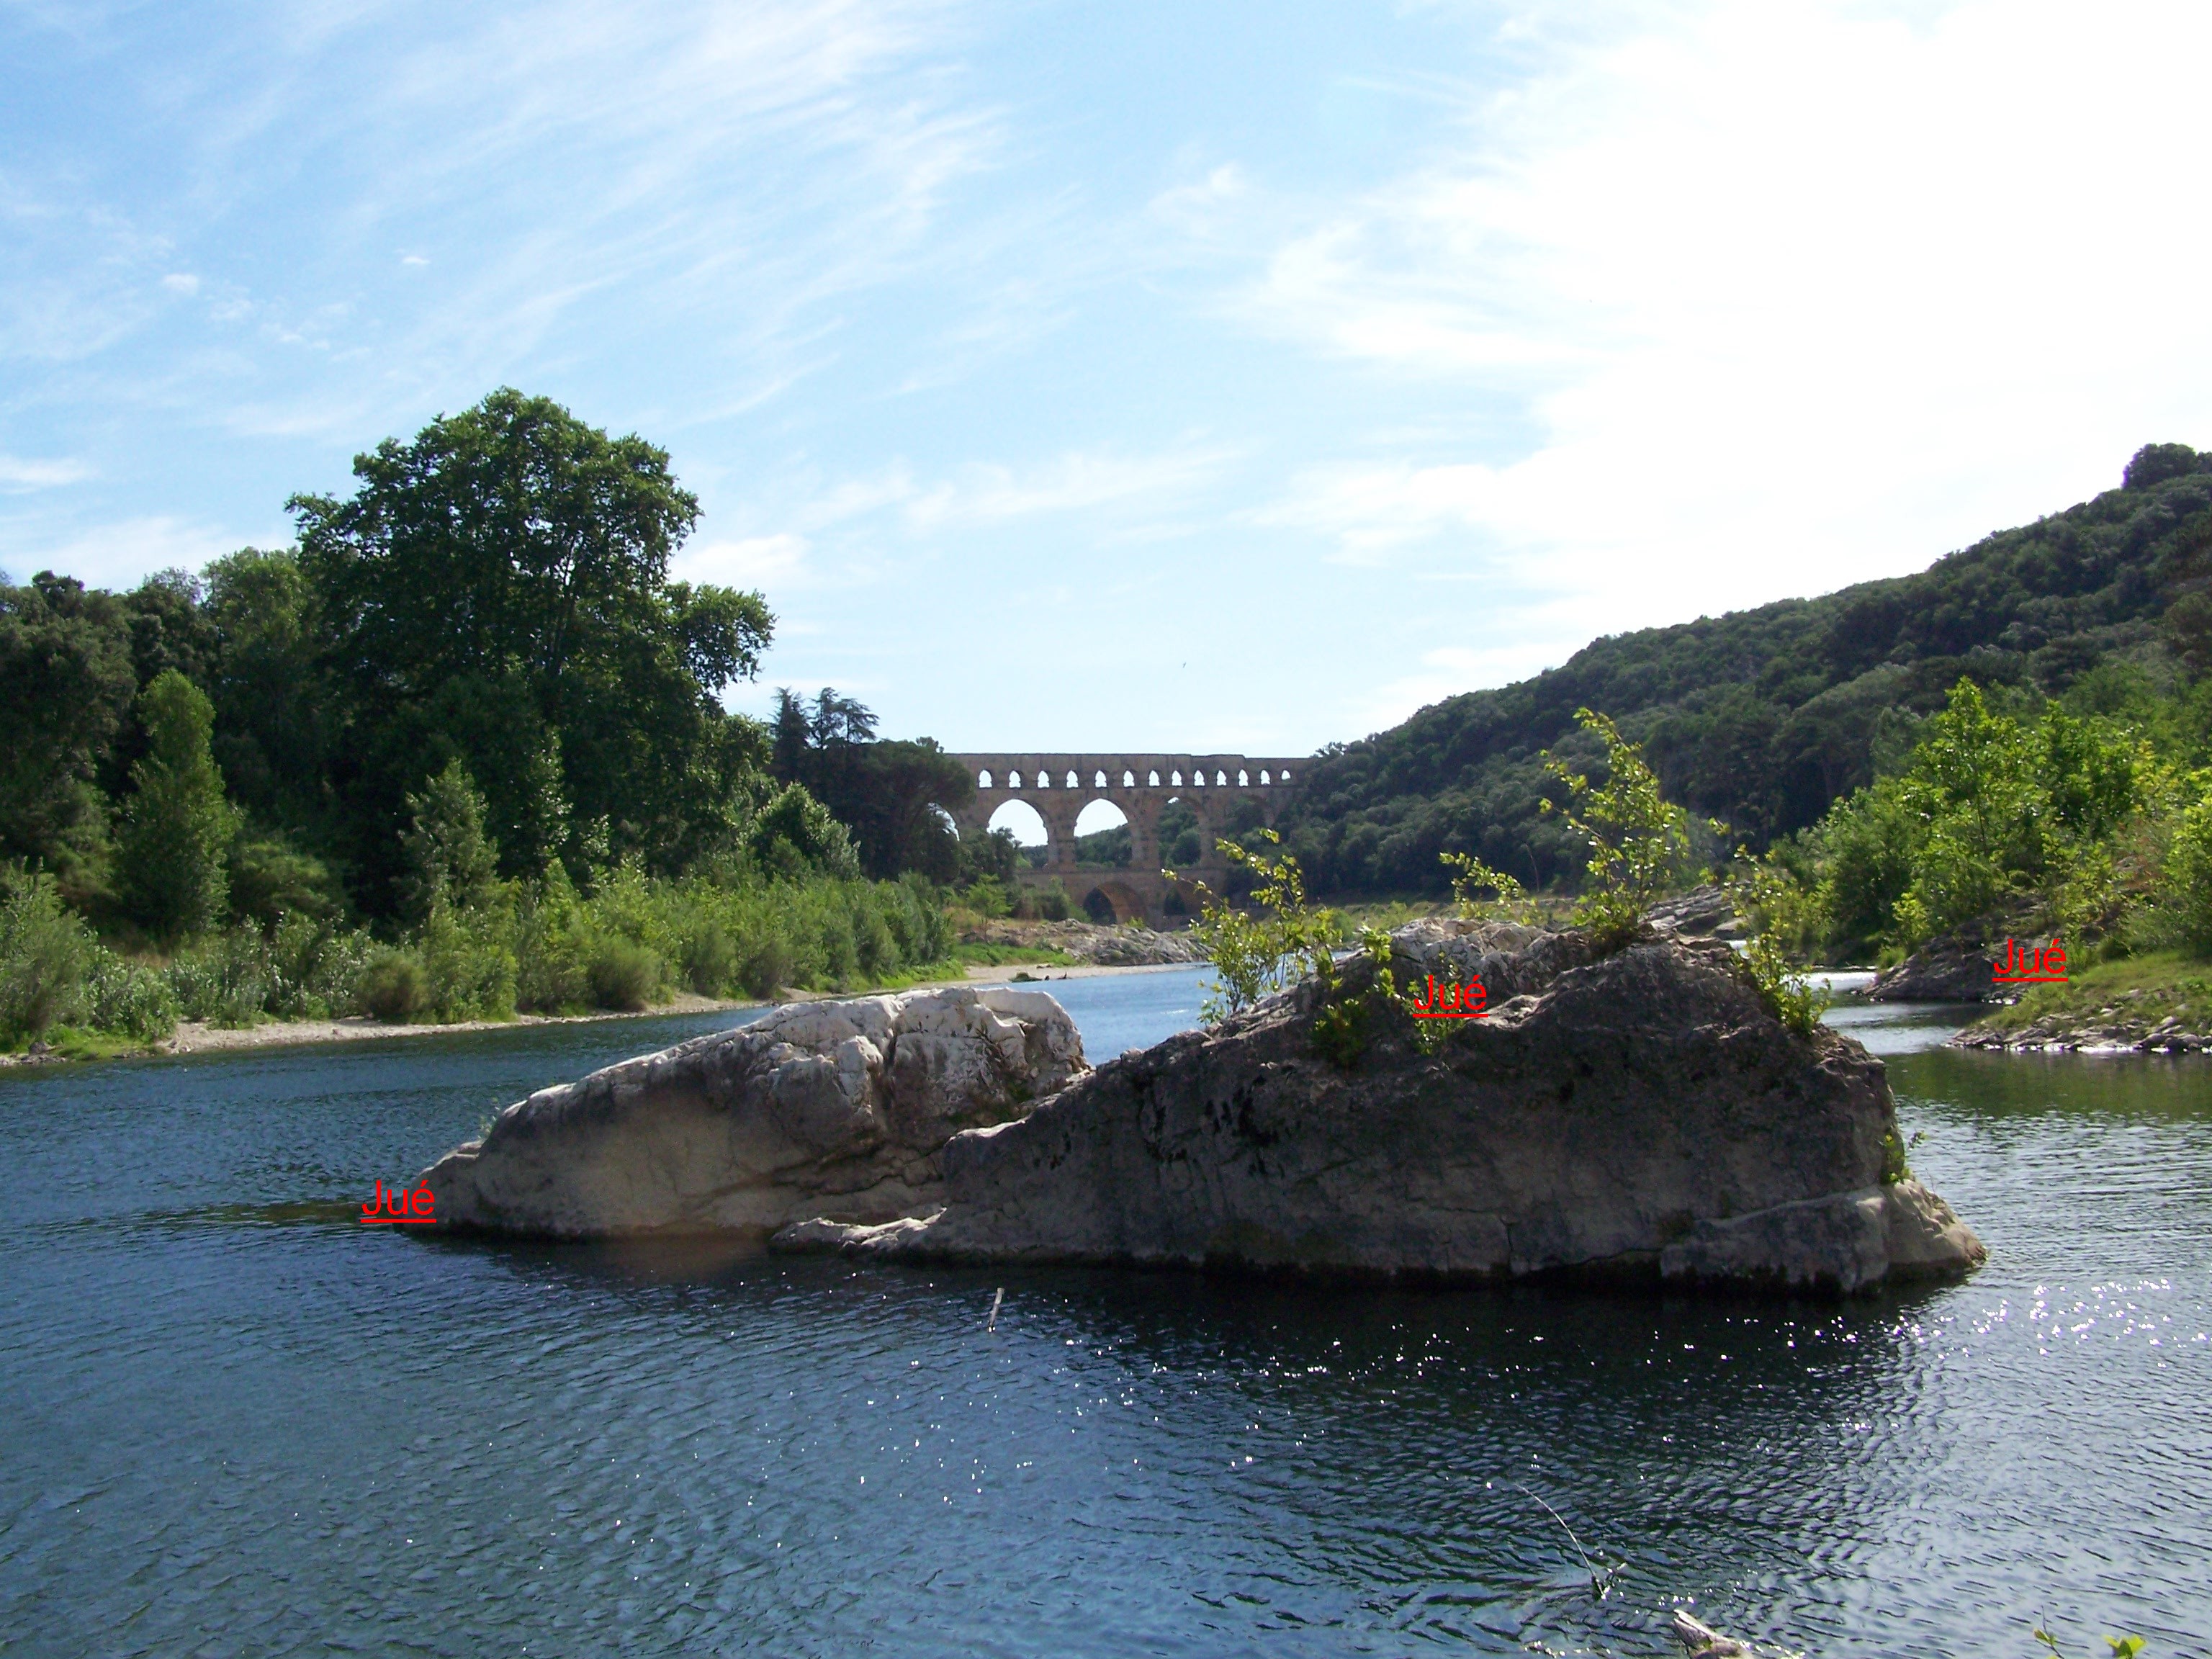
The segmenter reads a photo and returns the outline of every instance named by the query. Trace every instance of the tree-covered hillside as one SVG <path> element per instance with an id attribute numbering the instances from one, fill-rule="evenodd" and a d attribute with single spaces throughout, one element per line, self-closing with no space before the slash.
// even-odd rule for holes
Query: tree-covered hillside
<path id="1" fill-rule="evenodd" d="M 1379 735 L 1324 750 L 1289 824 L 1289 841 L 1322 891 L 1437 892 L 1447 885 L 1439 853 L 1465 850 L 1537 887 L 1571 878 L 1587 854 L 1540 805 L 1550 789 L 1538 757 L 1549 745 L 1581 756 L 1576 708 L 1601 709 L 1643 744 L 1671 798 L 1724 822 L 1756 848 L 1817 822 L 1834 801 L 1901 763 L 1922 723 L 1962 676 L 1985 685 L 2054 696 L 2093 675 L 2128 677 L 2175 690 L 2212 662 L 2212 455 L 2170 443 L 2142 449 L 2126 467 L 2122 487 L 2032 525 L 1998 532 L 1914 575 L 1856 585 L 1829 595 L 1597 640 L 1559 667 L 1510 686 L 1449 698 Z"/>

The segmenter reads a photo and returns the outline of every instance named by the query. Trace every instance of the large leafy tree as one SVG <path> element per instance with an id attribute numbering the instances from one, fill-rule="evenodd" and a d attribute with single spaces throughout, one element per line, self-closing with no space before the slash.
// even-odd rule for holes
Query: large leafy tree
<path id="1" fill-rule="evenodd" d="M 106 805 L 95 781 L 137 692 L 129 616 L 113 595 L 86 590 L 75 580 L 42 572 L 27 586 L 0 586 L 0 715 L 7 737 L 0 744 L 0 858 L 36 861 L 58 874 L 72 897 L 82 901 L 105 880 Z"/>
<path id="2" fill-rule="evenodd" d="M 304 569 L 319 592 L 331 667 L 348 691 L 347 792 L 360 876 L 386 902 L 406 794 L 458 758 L 482 788 L 506 871 L 530 871 L 563 854 L 574 862 L 637 853 L 656 867 L 674 868 L 730 837 L 758 793 L 763 738 L 723 713 L 717 693 L 755 672 L 774 620 L 759 593 L 669 580 L 670 557 L 697 521 L 697 501 L 671 476 L 667 453 L 634 435 L 613 439 L 550 400 L 502 388 L 463 414 L 437 418 L 409 443 L 389 439 L 353 465 L 359 485 L 352 497 L 294 496 Z"/>
<path id="3" fill-rule="evenodd" d="M 318 599 L 294 551 L 246 548 L 209 565 L 202 609 L 216 641 L 204 684 L 216 708 L 215 753 L 234 798 L 259 820 L 295 830 L 326 830 L 331 805 L 324 784 L 336 690 L 322 665 Z"/>

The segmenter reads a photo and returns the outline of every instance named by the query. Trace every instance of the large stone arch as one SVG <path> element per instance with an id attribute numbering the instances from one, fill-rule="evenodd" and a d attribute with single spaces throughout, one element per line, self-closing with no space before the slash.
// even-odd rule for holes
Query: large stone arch
<path id="1" fill-rule="evenodd" d="M 1150 919 L 1158 903 L 1152 882 L 1131 879 L 1124 872 L 1085 872 L 1084 890 L 1076 902 L 1088 913 L 1091 896 L 1096 894 L 1104 898 L 1114 921 L 1125 922 Z"/>

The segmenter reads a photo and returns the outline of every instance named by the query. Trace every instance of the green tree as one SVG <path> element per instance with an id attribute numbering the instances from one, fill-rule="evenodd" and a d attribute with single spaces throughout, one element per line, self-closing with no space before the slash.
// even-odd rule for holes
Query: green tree
<path id="1" fill-rule="evenodd" d="M 1822 824 L 1809 836 L 1821 872 L 1818 900 L 1830 937 L 1850 952 L 1860 955 L 1890 939 L 1896 927 L 1896 906 L 1913 883 L 1914 860 L 1920 839 L 1919 822 L 1903 802 L 1895 780 L 1884 780 L 1838 804 Z"/>
<path id="2" fill-rule="evenodd" d="M 214 711 L 207 696 L 179 672 L 171 668 L 158 674 L 138 699 L 138 714 L 148 736 L 148 753 L 132 768 L 133 793 L 125 805 L 120 872 L 128 915 L 160 940 L 174 942 L 209 930 L 222 920 L 228 894 L 225 855 L 237 829 L 237 813 L 225 798 L 222 776 L 210 750 Z"/>
<path id="3" fill-rule="evenodd" d="M 606 825 L 611 857 L 639 854 L 655 867 L 674 867 L 717 840 L 733 838 L 752 799 L 760 745 L 717 702 L 722 687 L 754 673 L 774 621 L 760 594 L 669 580 L 669 559 L 697 520 L 697 502 L 670 474 L 666 453 L 635 436 L 611 438 L 550 400 L 502 388 L 463 414 L 436 419 L 408 444 L 391 439 L 354 461 L 358 487 L 352 497 L 294 496 L 304 569 L 319 592 L 331 666 L 347 689 L 356 759 L 340 780 L 358 827 L 353 851 L 370 889 L 391 866 L 404 789 L 426 746 L 458 754 L 486 793 L 490 827 L 510 872 L 534 872 L 556 854 L 579 860 L 586 826 Z"/>
<path id="4" fill-rule="evenodd" d="M 1691 857 L 1691 818 L 1685 810 L 1663 799 L 1657 777 L 1644 762 L 1639 747 L 1626 741 L 1610 718 L 1585 708 L 1577 710 L 1576 721 L 1606 745 L 1607 781 L 1598 786 L 1547 750 L 1544 757 L 1547 771 L 1569 790 L 1570 800 L 1561 814 L 1570 830 L 1589 848 L 1585 887 L 1574 912 L 1577 921 L 1611 941 L 1627 937 L 1652 902 L 1664 895 L 1686 871 Z M 1542 803 L 1545 811 L 1559 810 L 1548 799 Z"/>
<path id="5" fill-rule="evenodd" d="M 330 838 L 331 803 L 325 790 L 331 735 L 340 718 L 336 686 L 323 666 L 319 601 L 295 552 L 246 548 L 213 562 L 206 568 L 204 610 L 213 634 L 212 665 L 205 684 L 216 711 L 215 752 L 234 799 L 262 823 Z"/>
<path id="6" fill-rule="evenodd" d="M 485 832 L 485 802 L 459 759 L 453 759 L 407 799 L 410 824 L 401 838 L 409 871 L 402 892 L 410 916 L 424 921 L 441 906 L 464 911 L 484 908 L 498 896 L 498 846 Z"/>
<path id="7" fill-rule="evenodd" d="M 1963 678 L 1954 686 L 1945 709 L 1929 720 L 1899 786 L 1899 799 L 1917 825 L 1912 880 L 1895 907 L 1899 935 L 1908 945 L 1982 918 L 2027 884 L 2018 878 L 2040 868 L 2042 848 L 2037 752 L 2033 738 L 2013 718 L 1990 708 L 1979 686 Z"/>
<path id="8" fill-rule="evenodd" d="M 0 586 L 0 716 L 8 740 L 0 745 L 0 857 L 43 864 L 80 902 L 98 891 L 106 880 L 106 805 L 96 781 L 136 693 L 127 617 L 112 594 L 88 591 L 74 580 L 42 572 L 27 586 Z"/>
<path id="9" fill-rule="evenodd" d="M 747 831 L 747 847 L 757 866 L 770 876 L 793 879 L 817 873 L 848 878 L 859 875 L 859 861 L 848 832 L 802 784 L 793 783 L 779 793 L 756 815 Z"/>
<path id="10" fill-rule="evenodd" d="M 874 878 L 889 878 L 912 871 L 946 884 L 960 878 L 963 857 L 950 815 L 973 800 L 975 783 L 965 767 L 932 740 L 880 741 L 874 738 L 878 718 L 858 701 L 824 686 L 810 704 L 787 688 L 779 688 L 770 724 L 773 770 L 780 783 L 800 783 L 851 831 L 864 870 Z"/>

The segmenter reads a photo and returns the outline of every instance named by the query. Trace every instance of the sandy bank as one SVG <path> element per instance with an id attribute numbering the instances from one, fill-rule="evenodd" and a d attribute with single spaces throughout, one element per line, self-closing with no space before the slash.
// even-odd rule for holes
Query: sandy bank
<path id="1" fill-rule="evenodd" d="M 766 1005 L 752 1000 L 717 1000 L 684 993 L 670 1002 L 632 1013 L 601 1012 L 568 1016 L 519 1015 L 512 1020 L 392 1024 L 359 1016 L 321 1020 L 270 1021 L 248 1028 L 228 1029 L 192 1021 L 181 1023 L 172 1037 L 141 1053 L 179 1055 L 304 1044 L 366 1041 L 514 1029 L 526 1026 L 647 1018 L 714 1011 L 757 1008 Z M 1012 963 L 969 968 L 963 974 L 914 981 L 910 988 L 961 984 L 1006 984 L 1022 974 L 1037 984 L 1073 978 L 1168 971 L 1191 964 L 1173 963 L 1122 966 Z M 870 994 L 865 991 L 786 992 L 774 1000 L 777 1003 L 823 1000 Z M 65 1055 L 0 1055 L 0 1066 L 64 1062 Z"/>

